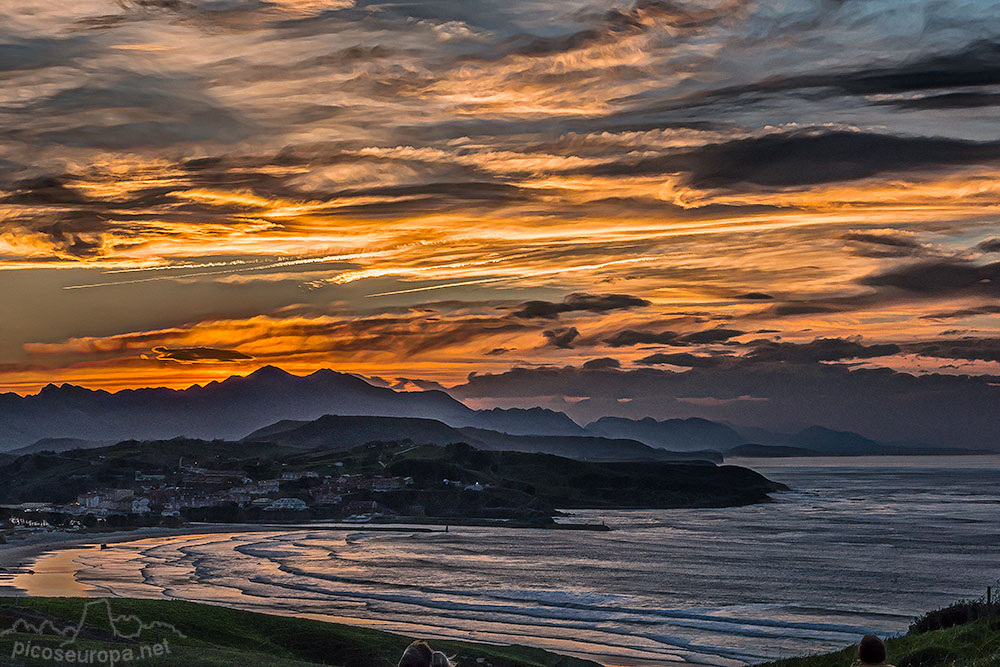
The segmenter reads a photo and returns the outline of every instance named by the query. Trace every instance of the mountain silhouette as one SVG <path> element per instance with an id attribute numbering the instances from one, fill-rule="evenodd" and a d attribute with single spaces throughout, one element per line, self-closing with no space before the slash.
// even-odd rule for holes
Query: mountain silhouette
<path id="1" fill-rule="evenodd" d="M 746 439 L 734 429 L 726 425 L 699 418 L 656 420 L 649 417 L 638 420 L 616 417 L 603 417 L 587 425 L 585 431 L 590 434 L 608 437 L 631 438 L 655 447 L 679 451 L 691 451 L 709 449 L 724 450 L 746 443 Z"/>
<path id="2" fill-rule="evenodd" d="M 629 461 L 640 460 L 669 460 L 676 459 L 721 461 L 722 457 L 716 452 L 669 452 L 631 439 L 615 439 L 591 436 L 517 435 L 472 427 L 456 428 L 434 419 L 369 416 L 326 415 L 312 421 L 282 420 L 243 437 L 244 442 L 270 442 L 283 446 L 313 449 L 347 449 L 371 442 L 409 440 L 418 445 L 429 444 L 442 446 L 454 443 L 465 443 L 482 450 L 546 453 L 576 459 Z"/>
<path id="3" fill-rule="evenodd" d="M 111 392 L 70 385 L 48 385 L 34 395 L 0 394 L 0 451 L 14 454 L 93 447 L 125 440 L 166 440 L 178 437 L 237 440 L 252 432 L 256 439 L 305 425 L 326 415 L 409 418 L 434 421 L 452 429 L 480 429 L 484 432 L 465 430 L 458 434 L 412 422 L 413 434 L 386 423 L 354 426 L 375 435 L 380 427 L 389 429 L 373 439 L 405 439 L 432 429 L 419 437 L 438 444 L 452 437 L 487 448 L 603 458 L 613 450 L 632 459 L 650 458 L 647 447 L 674 452 L 687 452 L 703 458 L 749 443 L 807 449 L 827 455 L 856 455 L 976 453 L 972 450 L 947 449 L 919 443 L 881 443 L 855 433 L 814 426 L 793 434 L 729 425 L 698 418 L 656 420 L 604 417 L 582 427 L 563 413 L 541 408 L 522 408 L 473 410 L 440 389 L 408 392 L 374 385 L 359 376 L 325 369 L 300 377 L 273 366 L 265 366 L 250 374 L 183 389 L 149 388 Z"/>
<path id="4" fill-rule="evenodd" d="M 208 439 L 237 439 L 251 431 L 285 419 L 310 421 L 326 414 L 433 418 L 454 427 L 473 426 L 518 434 L 579 435 L 583 430 L 565 415 L 547 409 L 474 411 L 441 390 L 406 392 L 375 386 L 356 376 L 325 369 L 303 376 L 293 375 L 273 366 L 266 366 L 253 373 L 182 390 L 151 388 L 116 391 L 92 390 L 68 384 L 46 386 L 37 394 L 22 397 L 14 393 L 0 394 L 0 452 L 29 446 L 41 440 L 67 438 L 99 442 L 129 439 L 154 440 L 180 436 Z"/>

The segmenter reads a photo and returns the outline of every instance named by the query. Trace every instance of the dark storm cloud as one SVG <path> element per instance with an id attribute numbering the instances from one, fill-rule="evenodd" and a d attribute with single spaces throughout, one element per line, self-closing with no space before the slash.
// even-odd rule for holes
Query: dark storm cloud
<path id="1" fill-rule="evenodd" d="M 102 247 L 102 240 L 107 227 L 106 220 L 88 211 L 69 211 L 56 214 L 54 222 L 47 222 L 52 216 L 42 215 L 35 219 L 37 225 L 33 231 L 48 239 L 57 253 L 78 258 L 84 258 L 99 254 Z"/>
<path id="2" fill-rule="evenodd" d="M 0 25 L 0 73 L 11 73 L 42 69 L 66 64 L 83 55 L 91 56 L 98 55 L 103 50 L 78 37 L 56 38 L 35 38 L 7 35 L 4 27 Z"/>
<path id="3" fill-rule="evenodd" d="M 772 187 L 799 186 L 862 179 L 886 172 L 908 172 L 963 165 L 992 163 L 1000 160 L 1000 142 L 977 142 L 937 137 L 906 137 L 872 133 L 843 131 L 819 133 L 803 131 L 773 134 L 704 146 L 686 152 L 636 161 L 611 162 L 578 171 L 601 176 L 634 176 L 685 172 L 690 185 L 701 188 L 731 188 L 741 185 Z"/>
<path id="4" fill-rule="evenodd" d="M 6 192 L 0 199 L 3 203 L 30 206 L 48 206 L 50 211 L 67 211 L 73 206 L 113 215 L 117 218 L 132 216 L 136 219 L 156 219 L 179 220 L 184 218 L 176 213 L 212 214 L 242 213 L 260 209 L 262 205 L 246 203 L 201 203 L 188 201 L 182 197 L 187 188 L 174 185 L 164 185 L 139 188 L 127 194 L 117 194 L 107 200 L 85 195 L 75 187 L 75 183 L 86 181 L 81 177 L 48 174 L 4 183 L 0 180 L 0 192 Z M 232 165 L 211 169 L 182 164 L 188 173 L 187 182 L 192 187 L 223 186 L 219 188 L 248 189 L 261 196 L 304 198 L 308 196 L 302 190 L 285 185 L 282 179 L 266 173 Z M 169 206 L 171 210 L 154 213 L 151 208 Z M 240 169 L 236 177 L 229 169 Z M 262 169 L 268 165 L 263 163 L 258 165 Z M 188 216 L 193 221 L 195 216 Z"/>
<path id="5" fill-rule="evenodd" d="M 748 344 L 752 349 L 744 356 L 748 360 L 762 362 L 783 362 L 801 364 L 848 359 L 881 357 L 899 353 L 902 349 L 897 344 L 883 344 L 867 345 L 854 341 L 835 338 L 833 339 L 816 339 L 809 343 L 800 344 L 785 342 L 763 341 L 753 341 Z"/>
<path id="6" fill-rule="evenodd" d="M 496 60 L 512 55 L 532 57 L 543 57 L 619 41 L 623 38 L 648 32 L 651 25 L 668 26 L 676 31 L 679 39 L 717 22 L 733 11 L 736 7 L 724 5 L 718 8 L 701 8 L 685 7 L 671 0 L 639 0 L 633 7 L 626 9 L 613 8 L 603 13 L 580 17 L 593 20 L 594 27 L 554 36 L 539 36 L 528 34 L 515 35 L 501 41 L 488 49 L 466 57 L 467 60 Z"/>
<path id="7" fill-rule="evenodd" d="M 851 94 L 869 95 L 939 89 L 988 86 L 1000 84 L 1000 42 L 990 41 L 978 41 L 954 53 L 928 56 L 894 67 L 843 73 L 829 76 L 799 77 L 790 78 L 785 82 L 797 88 L 829 86 Z"/>
<path id="8" fill-rule="evenodd" d="M 75 187 L 76 178 L 59 174 L 47 174 L 4 183 L 0 176 L 0 203 L 7 205 L 8 216 L 0 225 L 0 230 L 39 237 L 50 243 L 55 256 L 82 258 L 90 258 L 104 253 L 104 239 L 109 232 L 119 231 L 127 243 L 135 224 L 144 221 L 172 222 L 185 220 L 185 205 L 174 206 L 171 211 L 159 214 L 149 209 L 153 206 L 175 203 L 174 190 L 166 187 L 142 189 L 128 196 L 105 200 L 88 196 Z M 207 222 L 218 213 L 202 208 L 194 212 L 200 217 L 189 220 L 198 223 Z"/>
<path id="9" fill-rule="evenodd" d="M 873 289 L 854 295 L 787 302 L 773 305 L 761 311 L 758 316 L 793 316 L 813 314 L 844 312 L 904 301 L 927 299 L 956 298 L 980 296 L 995 296 L 1000 294 L 1000 262 L 983 265 L 956 259 L 942 259 L 912 263 L 906 263 L 857 280 L 858 285 Z M 928 316 L 924 319 L 945 319 L 989 312 L 977 309 L 973 312 L 966 313 L 966 309 L 957 309 Z"/>
<path id="10" fill-rule="evenodd" d="M 935 262 L 925 262 L 912 264 L 864 278 L 862 284 L 883 288 L 893 288 L 917 295 L 928 296 L 942 296 L 971 294 L 1000 294 L 1000 262 L 983 265 L 979 265 L 968 262 L 946 260 Z"/>
<path id="11" fill-rule="evenodd" d="M 773 213 L 787 213 L 802 209 L 793 206 L 763 205 L 748 204 L 744 205 L 708 204 L 701 206 L 679 206 L 653 197 L 616 197 L 591 200 L 582 205 L 591 211 L 598 207 L 603 207 L 610 211 L 638 211 L 645 210 L 656 214 L 685 219 L 713 219 Z"/>
<path id="12" fill-rule="evenodd" d="M 374 218 L 409 213 L 420 210 L 463 210 L 498 207 L 531 198 L 527 190 L 509 184 L 477 181 L 438 181 L 433 178 L 441 174 L 454 178 L 477 177 L 473 170 L 412 160 L 361 157 L 350 153 L 344 145 L 298 146 L 272 155 L 222 155 L 187 160 L 179 165 L 186 173 L 185 185 L 158 185 L 116 194 L 106 200 L 85 195 L 74 186 L 83 177 L 61 174 L 50 174 L 5 182 L 0 172 L 0 203 L 26 207 L 21 214 L 15 208 L 2 227 L 39 235 L 51 241 L 55 254 L 65 257 L 92 257 L 114 248 L 102 248 L 101 237 L 115 231 L 125 238 L 132 236 L 138 226 L 131 223 L 239 224 L 246 214 L 266 215 L 268 203 L 243 198 L 208 200 L 184 198 L 185 191 L 192 188 L 210 188 L 222 191 L 248 192 L 266 199 L 329 201 L 330 209 L 316 208 L 318 214 L 356 218 L 359 214 Z M 324 166 L 357 162 L 403 167 L 431 179 L 417 184 L 340 189 L 304 189 L 290 177 L 275 176 L 272 166 Z M 363 198 L 388 200 L 356 206 L 335 206 L 339 200 Z M 295 220 L 283 220 L 279 223 L 290 228 Z"/>
<path id="13" fill-rule="evenodd" d="M 93 203 L 92 200 L 68 186 L 63 178 L 53 175 L 46 175 L 37 177 L 19 180 L 8 186 L 10 192 L 2 198 L 3 202 L 9 204 L 42 205 L 51 204 L 76 205 Z"/>
<path id="14" fill-rule="evenodd" d="M 887 230 L 879 232 L 851 231 L 841 236 L 844 240 L 850 242 L 853 254 L 861 256 L 879 258 L 902 257 L 917 257 L 932 254 L 932 248 L 918 241 L 914 235 L 896 230 Z"/>
<path id="15" fill-rule="evenodd" d="M 229 32 L 255 31 L 267 27 L 278 27 L 286 16 L 279 9 L 278 3 L 263 1 L 237 2 L 215 2 L 211 0 L 117 0 L 116 5 L 120 12 L 82 17 L 74 22 L 77 30 L 106 30 L 128 23 L 161 21 L 183 25 L 214 34 Z M 318 17 L 304 17 L 303 22 Z"/>
<path id="16" fill-rule="evenodd" d="M 0 223 L 0 231 L 39 238 L 51 247 L 53 257 L 67 257 L 79 259 L 95 257 L 103 253 L 104 238 L 110 226 L 105 218 L 91 210 L 72 208 L 65 209 L 55 208 L 47 210 L 19 213 L 11 206 L 8 219 Z M 24 200 L 36 197 L 43 200 L 49 195 L 36 193 L 24 196 Z M 48 193 L 54 196 L 58 194 Z"/>
<path id="17" fill-rule="evenodd" d="M 923 342 L 904 346 L 907 352 L 927 357 L 976 361 L 985 361 L 1000 362 L 1000 338 L 982 338 L 969 337 L 965 338 Z"/>
<path id="18" fill-rule="evenodd" d="M 424 211 L 446 212 L 451 211 L 487 210 L 505 207 L 513 203 L 532 201 L 536 195 L 523 188 L 500 183 L 471 182 L 431 182 L 402 186 L 378 187 L 340 191 L 331 194 L 321 193 L 319 198 L 330 202 L 332 206 L 328 209 L 316 209 L 323 214 L 348 217 L 360 215 L 371 217 L 415 214 Z M 368 198 L 392 198 L 386 201 L 345 206 L 335 204 L 340 199 Z"/>
<path id="19" fill-rule="evenodd" d="M 893 66 L 877 68 L 853 69 L 811 74 L 771 77 L 760 81 L 701 92 L 674 103 L 651 106 L 646 111 L 665 111 L 719 104 L 749 104 L 779 94 L 795 94 L 811 100 L 840 96 L 865 96 L 888 95 L 960 88 L 976 88 L 1000 84 L 1000 42 L 983 40 L 968 45 L 952 53 L 923 55 Z M 895 105 L 912 109 L 983 107 L 984 95 L 970 90 L 957 93 L 895 100 L 879 99 L 871 102 L 876 105 Z"/>
<path id="20" fill-rule="evenodd" d="M 1000 106 L 1000 94 L 992 93 L 961 92 L 926 96 L 908 99 L 879 101 L 879 105 L 893 106 L 900 109 L 913 110 L 968 109 L 983 107 L 991 107 Z"/>
<path id="21" fill-rule="evenodd" d="M 181 118 L 89 125 L 73 125 L 59 130 L 35 132 L 27 131 L 10 133 L 12 137 L 25 143 L 51 143 L 74 147 L 125 150 L 145 148 L 162 148 L 192 142 L 232 142 L 247 138 L 251 135 L 238 119 L 227 110 L 192 109 Z"/>
<path id="22" fill-rule="evenodd" d="M 730 329 L 718 328 L 682 334 L 672 331 L 653 332 L 655 331 L 628 329 L 618 332 L 603 341 L 608 345 L 614 348 L 641 345 L 650 345 L 657 344 L 661 345 L 680 346 L 720 343 L 744 334 L 746 332 Z"/>
<path id="23" fill-rule="evenodd" d="M 569 34 L 551 37 L 540 37 L 532 35 L 521 35 L 509 38 L 489 49 L 465 59 L 469 60 L 497 60 L 513 55 L 536 57 L 546 56 L 589 47 L 612 41 L 620 36 L 642 33 L 642 27 L 637 25 L 629 25 L 623 22 L 618 25 L 609 24 L 608 30 L 596 29 L 583 30 Z"/>
<path id="24" fill-rule="evenodd" d="M 921 319 L 928 320 L 941 320 L 958 319 L 987 314 L 1000 314 L 1000 305 L 985 304 L 981 306 L 950 311 L 935 313 L 922 316 Z"/>
<path id="25" fill-rule="evenodd" d="M 5 110 L 21 120 L 7 132 L 11 139 L 33 144 L 55 143 L 70 146 L 114 149 L 135 148 L 155 148 L 197 141 L 227 143 L 250 137 L 257 125 L 225 105 L 212 99 L 195 78 L 182 76 L 169 77 L 118 72 L 99 76 L 77 87 L 64 90 L 20 106 L 9 106 Z M 61 128 L 48 129 L 54 119 L 62 119 Z M 44 119 L 46 123 L 34 129 L 35 119 Z"/>
<path id="26" fill-rule="evenodd" d="M 652 120 L 636 119 L 630 112 L 619 112 L 604 116 L 588 117 L 573 117 L 571 123 L 562 117 L 553 119 L 533 118 L 528 120 L 521 118 L 449 119 L 423 124 L 404 124 L 399 126 L 399 132 L 407 136 L 419 131 L 428 141 L 445 141 L 457 136 L 479 137 L 511 142 L 523 141 L 523 136 L 538 136 L 546 139 L 526 146 L 522 143 L 517 143 L 517 148 L 534 152 L 552 150 L 559 152 L 558 146 L 570 140 L 559 136 L 571 126 L 576 134 L 583 134 L 597 132 L 640 132 L 652 130 L 689 130 L 722 131 L 731 130 L 732 126 L 726 123 L 695 119 L 674 121 L 661 119 Z"/>
<path id="27" fill-rule="evenodd" d="M 516 317 L 527 319 L 539 318 L 548 319 L 556 319 L 560 314 L 581 311 L 598 313 L 621 309 L 627 309 L 650 306 L 651 302 L 645 299 L 625 294 L 617 294 L 597 295 L 585 293 L 573 293 L 564 298 L 562 302 L 557 303 L 539 300 L 524 302 L 519 309 L 512 314 Z"/>
<path id="28" fill-rule="evenodd" d="M 221 156 L 188 160 L 183 164 L 196 185 L 249 189 L 259 196 L 298 199 L 330 203 L 329 208 L 316 208 L 316 214 L 355 218 L 360 215 L 373 218 L 404 215 L 410 212 L 431 211 L 446 212 L 472 209 L 487 210 L 535 200 L 538 195 L 530 189 L 498 181 L 473 167 L 440 161 L 404 157 L 361 155 L 357 152 L 362 146 L 345 142 L 324 144 L 289 146 L 277 153 L 249 156 Z M 266 172 L 270 166 L 321 169 L 328 166 L 348 167 L 383 172 L 404 171 L 412 175 L 407 183 L 346 188 L 324 183 L 310 186 L 298 183 L 294 177 L 280 178 Z M 206 205 L 196 202 L 189 202 L 172 208 L 194 209 Z M 344 200 L 366 202 L 343 205 Z M 240 172 L 235 180 L 233 171 Z M 237 206 L 227 202 L 225 206 Z"/>
<path id="29" fill-rule="evenodd" d="M 615 348 L 647 344 L 659 344 L 670 345 L 674 344 L 679 334 L 673 331 L 654 332 L 650 331 L 627 329 L 616 333 L 603 341 L 608 345 Z"/>
<path id="30" fill-rule="evenodd" d="M 683 367 L 698 368 L 708 368 L 717 366 L 720 362 L 720 358 L 716 357 L 697 355 L 687 353 L 658 353 L 639 359 L 637 363 L 645 365 L 666 364 Z"/>
<path id="31" fill-rule="evenodd" d="M 803 302 L 787 302 L 789 303 L 777 304 L 765 310 L 767 314 L 778 316 L 793 316 L 813 314 L 837 312 L 843 310 L 849 310 L 857 306 L 851 303 L 835 304 Z"/>
<path id="32" fill-rule="evenodd" d="M 930 253 L 926 250 L 896 246 L 859 244 L 854 244 L 849 249 L 850 253 L 856 256 L 874 258 L 891 258 L 914 257 L 924 256 Z"/>
<path id="33" fill-rule="evenodd" d="M 233 350 L 204 347 L 178 348 L 172 349 L 164 347 L 154 347 L 152 351 L 157 354 L 157 360 L 194 363 L 195 362 L 224 362 L 253 360 L 255 357 Z"/>
<path id="34" fill-rule="evenodd" d="M 354 197 L 377 196 L 393 197 L 436 196 L 465 201 L 478 200 L 494 200 L 525 201 L 531 199 L 526 189 L 504 183 L 484 182 L 429 182 L 411 185 L 390 186 L 343 190 L 336 193 L 334 197 Z"/>
<path id="35" fill-rule="evenodd" d="M 708 344 L 725 342 L 732 338 L 740 336 L 745 334 L 745 332 L 731 329 L 719 328 L 690 333 L 680 336 L 676 341 L 682 344 Z"/>
<path id="36" fill-rule="evenodd" d="M 7 190 L 8 195 L 0 196 L 0 202 L 9 205 L 7 220 L 0 224 L 0 231 L 10 231 L 32 234 L 45 239 L 51 246 L 56 256 L 82 258 L 93 257 L 100 254 L 103 236 L 108 227 L 107 220 L 88 208 L 94 201 L 67 186 L 62 178 L 50 175 L 18 181 L 7 186 L 0 183 L 0 188 Z M 18 212 L 19 205 L 29 207 L 27 212 Z M 36 207 L 45 207 L 41 212 Z"/>
<path id="37" fill-rule="evenodd" d="M 975 248 L 981 252 L 988 253 L 1000 252 L 1000 238 L 992 238 L 979 243 Z"/>
<path id="38" fill-rule="evenodd" d="M 604 357 L 600 358 L 592 359 L 584 363 L 582 367 L 585 369 L 601 369 L 620 368 L 621 364 L 619 360 L 609 357 Z"/>
<path id="39" fill-rule="evenodd" d="M 572 342 L 579 337 L 580 333 L 576 327 L 560 327 L 552 330 L 546 330 L 542 332 L 543 336 L 548 340 L 550 344 L 558 348 L 569 349 L 573 347 Z"/>
<path id="40" fill-rule="evenodd" d="M 369 63 L 386 59 L 399 54 L 396 49 L 379 44 L 369 45 L 358 44 L 289 63 L 272 63 L 268 64 L 252 63 L 243 58 L 228 59 L 215 64 L 205 75 L 209 77 L 211 82 L 227 85 L 286 79 L 316 68 L 338 68 L 350 65 Z"/>
<path id="41" fill-rule="evenodd" d="M 923 246 L 915 239 L 911 236 L 906 235 L 902 233 L 877 233 L 857 231 L 852 231 L 841 236 L 845 240 L 878 245 L 883 245 L 900 248 L 913 249 L 918 249 Z"/>

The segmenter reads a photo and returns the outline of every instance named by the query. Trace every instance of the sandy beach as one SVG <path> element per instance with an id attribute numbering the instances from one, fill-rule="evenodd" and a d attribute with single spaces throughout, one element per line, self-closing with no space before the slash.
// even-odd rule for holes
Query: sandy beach
<path id="1" fill-rule="evenodd" d="M 230 533 L 262 533 L 301 530 L 358 530 L 358 525 L 334 524 L 244 524 L 228 523 L 220 524 L 198 523 L 176 528 L 153 527 L 122 531 L 109 531 L 78 533 L 59 531 L 29 533 L 24 535 L 7 535 L 8 544 L 0 544 L 0 595 L 25 595 L 25 587 L 14 581 L 32 572 L 37 573 L 31 587 L 34 595 L 60 595 L 85 594 L 88 587 L 73 580 L 73 555 L 67 554 L 68 560 L 60 561 L 55 556 L 60 553 L 107 544 L 137 541 L 147 539 Z M 386 525 L 366 525 L 365 530 L 379 532 L 404 530 L 438 531 L 440 526 Z M 65 574 L 61 577 L 46 577 L 43 583 L 39 567 L 44 561 L 47 574 Z"/>
<path id="2" fill-rule="evenodd" d="M 200 524 L 176 528 L 139 528 L 127 531 L 72 533 L 60 531 L 31 533 L 23 536 L 7 536 L 8 543 L 0 545 L 0 595 L 25 595 L 24 590 L 12 583 L 15 578 L 33 571 L 36 566 L 44 557 L 66 550 L 154 538 L 190 535 L 247 532 L 268 532 L 284 528 L 272 525 L 267 526 L 244 524 Z M 69 594 L 71 590 L 51 590 L 52 595 Z M 53 566 L 67 565 L 56 562 Z M 85 587 L 79 585 L 81 593 Z"/>

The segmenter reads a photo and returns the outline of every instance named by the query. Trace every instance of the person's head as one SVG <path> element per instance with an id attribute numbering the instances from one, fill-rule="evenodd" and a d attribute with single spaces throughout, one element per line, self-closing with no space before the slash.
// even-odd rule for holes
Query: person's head
<path id="1" fill-rule="evenodd" d="M 415 641 L 408 646 L 404 652 L 398 664 L 398 667 L 431 667 L 432 661 L 433 653 L 428 644 L 423 641 Z"/>
<path id="2" fill-rule="evenodd" d="M 858 655 L 859 662 L 866 665 L 878 665 L 884 663 L 886 659 L 886 650 L 884 644 L 877 636 L 869 634 L 864 637 L 859 644 Z"/>

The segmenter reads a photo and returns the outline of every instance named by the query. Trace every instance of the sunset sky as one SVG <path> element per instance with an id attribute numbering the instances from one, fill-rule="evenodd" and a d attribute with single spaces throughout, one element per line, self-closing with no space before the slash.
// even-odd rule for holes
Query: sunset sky
<path id="1" fill-rule="evenodd" d="M 896 376 L 963 375 L 996 401 L 1000 359 L 1000 12 L 994 2 L 857 0 L 740 1 L 456 0 L 386 3 L 345 0 L 22 0 L 0 9 L 0 260 L 0 390 L 31 394 L 49 382 L 107 388 L 192 385 L 273 364 L 299 374 L 325 367 L 364 374 L 403 388 L 462 385 L 455 395 L 488 404 L 511 392 L 466 382 L 470 373 L 501 378 L 529 372 L 600 370 L 605 374 L 712 372 L 731 375 L 759 365 L 815 371 L 890 368 Z M 730 400 L 705 389 L 691 401 Z M 549 393 L 575 401 L 561 385 Z"/>

